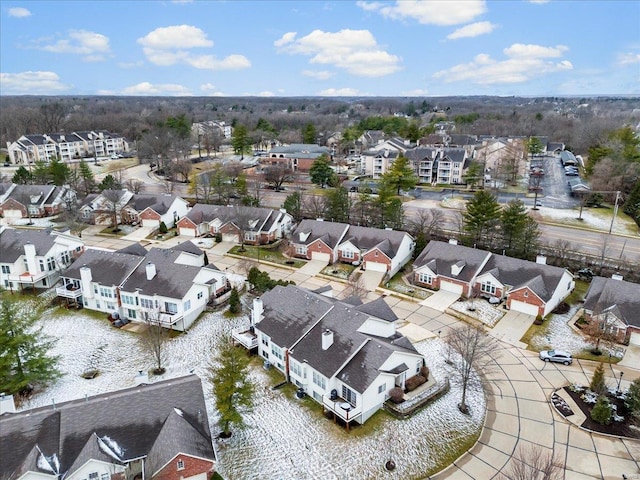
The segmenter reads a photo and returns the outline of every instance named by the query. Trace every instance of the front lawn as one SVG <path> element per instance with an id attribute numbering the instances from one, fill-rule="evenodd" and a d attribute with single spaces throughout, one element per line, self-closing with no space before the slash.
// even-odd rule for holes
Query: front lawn
<path id="1" fill-rule="evenodd" d="M 384 283 L 384 287 L 390 290 L 418 299 L 423 300 L 431 296 L 433 292 L 409 283 L 402 277 L 411 271 L 411 263 L 408 263 L 388 281 Z"/>
<path id="2" fill-rule="evenodd" d="M 327 266 L 323 269 L 321 273 L 325 275 L 332 276 L 340 279 L 347 280 L 351 274 L 357 267 L 353 265 L 347 264 L 338 263 L 336 264 Z"/>
<path id="3" fill-rule="evenodd" d="M 245 245 L 243 250 L 243 246 L 239 245 L 232 248 L 229 252 L 230 254 L 237 255 L 253 259 L 257 261 L 265 261 L 295 268 L 299 268 L 306 263 L 303 261 L 284 256 L 281 252 L 275 249 L 270 249 L 261 247 Z"/>

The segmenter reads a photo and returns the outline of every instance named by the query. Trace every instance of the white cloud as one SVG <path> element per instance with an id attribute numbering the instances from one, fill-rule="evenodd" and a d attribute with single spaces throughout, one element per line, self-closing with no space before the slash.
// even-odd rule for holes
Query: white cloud
<path id="1" fill-rule="evenodd" d="M 491 33 L 497 26 L 487 21 L 482 22 L 478 22 L 471 24 L 467 25 L 456 30 L 452 33 L 446 37 L 451 40 L 462 38 L 475 37 L 486 34 Z"/>
<path id="2" fill-rule="evenodd" d="M 107 36 L 94 32 L 83 30 L 73 30 L 68 32 L 68 38 L 59 39 L 55 43 L 38 45 L 34 48 L 52 53 L 69 54 L 76 54 L 84 56 L 83 60 L 92 62 L 105 60 L 105 55 L 110 52 L 110 40 Z"/>
<path id="3" fill-rule="evenodd" d="M 319 80 L 326 80 L 334 76 L 334 73 L 327 71 L 320 71 L 304 70 L 303 72 L 302 70 L 302 75 L 313 78 Z"/>
<path id="4" fill-rule="evenodd" d="M 0 73 L 0 90 L 4 95 L 13 94 L 39 94 L 44 95 L 62 92 L 69 89 L 71 87 L 60 82 L 60 78 L 56 73 L 48 71 L 28 71 L 17 73 Z"/>
<path id="5" fill-rule="evenodd" d="M 243 55 L 233 54 L 221 59 L 212 54 L 194 54 L 189 50 L 195 48 L 211 48 L 215 43 L 208 39 L 206 33 L 196 27 L 188 25 L 178 25 L 158 28 L 136 41 L 143 46 L 143 52 L 151 63 L 161 66 L 169 66 L 181 63 L 186 64 L 198 69 L 215 70 L 236 70 L 250 67 L 250 61 Z"/>
<path id="6" fill-rule="evenodd" d="M 218 90 L 218 88 L 214 85 L 210 83 L 207 83 L 200 85 L 200 90 L 206 94 L 208 96 L 225 96 L 223 95 L 225 94 Z"/>
<path id="7" fill-rule="evenodd" d="M 261 91 L 263 92 L 259 92 L 258 95 L 260 97 L 272 97 L 276 95 L 273 92 L 269 91 Z"/>
<path id="8" fill-rule="evenodd" d="M 478 54 L 471 63 L 457 65 L 446 70 L 438 71 L 432 76 L 448 83 L 462 81 L 469 81 L 475 84 L 483 85 L 517 83 L 522 83 L 536 77 L 556 72 L 569 70 L 573 69 L 573 65 L 567 60 L 554 61 L 548 59 L 558 59 L 569 49 L 565 46 L 547 47 L 536 45 L 514 44 L 502 51 L 507 58 L 500 61 L 493 59 L 489 54 Z"/>
<path id="9" fill-rule="evenodd" d="M 287 33 L 273 44 L 276 46 L 280 45 L 279 51 L 291 54 L 311 55 L 310 64 L 332 65 L 345 70 L 351 74 L 360 76 L 377 77 L 391 74 L 401 69 L 401 58 L 388 53 L 380 48 L 372 34 L 367 30 L 352 30 L 347 29 L 333 33 L 316 30 L 304 37 L 297 39 Z"/>
<path id="10" fill-rule="evenodd" d="M 137 42 L 146 48 L 153 49 L 168 49 L 175 50 L 199 47 L 212 47 L 215 43 L 208 39 L 206 33 L 199 28 L 185 24 L 158 28 L 152 31 L 145 36 L 138 39 Z"/>
<path id="11" fill-rule="evenodd" d="M 280 39 L 274 42 L 274 46 L 279 47 L 283 46 L 294 41 L 297 34 L 297 32 L 288 32 L 283 35 Z"/>
<path id="12" fill-rule="evenodd" d="M 405 91 L 400 94 L 403 96 L 412 97 L 416 97 L 425 96 L 429 94 L 428 90 L 424 89 L 413 89 L 415 90 Z"/>
<path id="13" fill-rule="evenodd" d="M 530 2 L 528 3 L 538 4 L 542 4 L 549 3 L 550 0 L 527 0 Z"/>
<path id="14" fill-rule="evenodd" d="M 191 93 L 189 89 L 179 84 L 152 84 L 148 82 L 141 82 L 141 83 L 127 87 L 121 93 L 125 95 L 142 96 L 161 96 L 165 95 L 174 96 L 190 96 Z"/>
<path id="15" fill-rule="evenodd" d="M 144 61 L 136 61 L 134 62 L 120 62 L 116 65 L 121 68 L 127 69 L 131 68 L 140 67 L 144 65 Z"/>
<path id="16" fill-rule="evenodd" d="M 338 89 L 334 88 L 330 88 L 321 91 L 316 95 L 323 96 L 356 96 L 361 95 L 357 89 L 351 88 L 342 88 Z"/>
<path id="17" fill-rule="evenodd" d="M 8 15 L 11 17 L 19 18 L 23 18 L 28 17 L 32 15 L 30 11 L 27 9 L 23 7 L 13 7 L 8 9 Z"/>
<path id="18" fill-rule="evenodd" d="M 627 53 L 622 53 L 618 55 L 618 65 L 624 66 L 633 64 L 640 63 L 640 53 L 626 52 Z"/>
<path id="19" fill-rule="evenodd" d="M 385 17 L 398 20 L 413 19 L 422 24 L 428 24 L 446 26 L 468 23 L 487 11 L 485 0 L 398 0 L 394 5 L 378 2 L 357 1 L 357 5 L 366 11 L 376 11 Z"/>

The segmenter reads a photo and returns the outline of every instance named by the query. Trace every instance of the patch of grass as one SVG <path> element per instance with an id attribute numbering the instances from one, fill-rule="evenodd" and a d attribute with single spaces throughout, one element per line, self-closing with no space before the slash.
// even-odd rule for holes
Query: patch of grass
<path id="1" fill-rule="evenodd" d="M 570 305 L 575 305 L 584 299 L 590 283 L 582 280 L 575 280 L 575 287 L 573 291 L 564 301 Z"/>
<path id="2" fill-rule="evenodd" d="M 114 232 L 114 227 L 110 226 L 102 230 L 97 234 L 102 235 L 109 235 L 116 236 L 118 237 L 127 235 L 128 232 L 124 229 L 119 226 L 118 231 Z"/>
<path id="3" fill-rule="evenodd" d="M 231 254 L 242 256 L 254 259 L 258 261 L 266 261 L 282 265 L 286 265 L 295 268 L 299 268 L 305 264 L 305 262 L 284 256 L 281 252 L 274 250 L 261 248 L 261 247 L 245 245 L 243 252 L 242 250 L 242 246 L 235 246 L 228 252 Z"/>
<path id="4" fill-rule="evenodd" d="M 434 474 L 442 470 L 451 464 L 464 453 L 472 448 L 481 434 L 482 428 L 480 425 L 477 434 L 469 436 L 456 432 L 451 432 L 451 435 L 447 437 L 446 445 L 441 454 L 437 456 L 437 461 L 433 468 L 426 472 L 426 476 Z"/>
<path id="5" fill-rule="evenodd" d="M 410 284 L 406 283 L 403 277 L 406 273 L 411 271 L 412 267 L 412 263 L 408 263 L 403 269 L 397 273 L 389 280 L 383 284 L 384 287 L 399 293 L 423 300 L 432 295 L 432 292 L 426 289 Z"/>
<path id="6" fill-rule="evenodd" d="M 591 352 L 591 348 L 580 351 L 573 355 L 574 358 L 599 362 L 611 364 L 617 364 L 621 359 L 621 358 L 608 355 L 604 353 L 600 355 L 595 355 Z"/>
<path id="7" fill-rule="evenodd" d="M 530 345 L 532 339 L 539 336 L 541 337 L 546 336 L 547 330 L 548 332 L 549 321 L 545 320 L 542 325 L 538 325 L 532 324 L 525 334 L 521 337 L 520 341 L 528 345 Z"/>
<path id="8" fill-rule="evenodd" d="M 332 276 L 341 279 L 347 279 L 351 274 L 357 267 L 351 264 L 337 263 L 339 264 L 329 265 L 323 269 L 321 273 L 325 275 Z"/>

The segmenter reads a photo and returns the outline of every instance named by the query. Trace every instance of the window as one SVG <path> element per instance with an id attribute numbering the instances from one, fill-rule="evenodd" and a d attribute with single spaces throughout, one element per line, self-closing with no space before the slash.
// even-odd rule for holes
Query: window
<path id="1" fill-rule="evenodd" d="M 43 259 L 39 259 L 40 272 L 41 271 L 45 271 L 44 261 Z"/>
<path id="2" fill-rule="evenodd" d="M 343 250 L 342 255 L 343 258 L 352 259 L 354 258 L 354 252 L 349 250 Z"/>
<path id="3" fill-rule="evenodd" d="M 486 282 L 481 284 L 481 291 L 487 293 L 491 294 L 495 294 L 496 290 L 496 286 L 491 284 L 490 282 Z"/>
<path id="4" fill-rule="evenodd" d="M 263 335 L 261 335 L 261 343 L 266 346 L 270 345 L 269 344 L 269 340 L 267 336 Z"/>
<path id="5" fill-rule="evenodd" d="M 191 308 L 191 300 L 186 300 L 188 301 L 184 302 L 184 306 L 183 310 L 186 311 L 190 310 Z"/>
<path id="6" fill-rule="evenodd" d="M 180 460 L 177 461 L 177 470 L 183 470 L 185 468 L 184 463 L 184 461 L 180 459 Z"/>
<path id="7" fill-rule="evenodd" d="M 349 388 L 345 385 L 342 385 L 342 398 L 343 398 L 353 406 L 355 406 L 357 397 L 356 393 Z"/>
<path id="8" fill-rule="evenodd" d="M 10 266 L 6 265 L 2 265 L 1 268 L 2 273 L 7 274 L 11 273 L 10 272 Z"/>
<path id="9" fill-rule="evenodd" d="M 50 272 L 51 271 L 55 269 L 55 261 L 53 257 L 51 257 L 47 259 L 47 268 Z"/>
<path id="10" fill-rule="evenodd" d="M 523 294 L 523 295 L 526 299 L 528 296 L 528 292 L 526 289 Z"/>
<path id="11" fill-rule="evenodd" d="M 378 393 L 381 394 L 385 392 L 386 388 L 386 384 L 384 383 L 378 387 Z"/>
<path id="12" fill-rule="evenodd" d="M 123 304 L 133 305 L 135 304 L 134 299 L 132 296 L 128 295 L 121 295 L 121 299 Z"/>
<path id="13" fill-rule="evenodd" d="M 101 307 L 99 300 L 96 300 L 96 308 L 98 309 L 102 308 Z"/>
<path id="14" fill-rule="evenodd" d="M 98 294 L 98 289 L 97 285 L 94 284 L 94 294 Z"/>
<path id="15" fill-rule="evenodd" d="M 100 296 L 107 298 L 115 298 L 115 296 L 113 290 L 109 288 L 101 287 L 100 288 Z"/>
<path id="16" fill-rule="evenodd" d="M 314 370 L 312 378 L 313 379 L 313 383 L 320 387 L 324 390 L 326 389 L 326 378 L 320 374 Z"/>
<path id="17" fill-rule="evenodd" d="M 296 254 L 301 255 L 306 255 L 307 253 L 307 246 L 305 245 L 297 245 L 296 244 L 295 249 Z"/>
<path id="18" fill-rule="evenodd" d="M 64 251 L 61 255 L 61 261 L 66 265 L 68 265 L 70 262 L 69 252 L 68 251 Z"/>
<path id="19" fill-rule="evenodd" d="M 127 317 L 130 319 L 136 319 L 136 311 L 132 309 L 126 309 L 127 313 Z"/>
<path id="20" fill-rule="evenodd" d="M 144 298 L 140 298 L 140 306 L 147 309 L 152 309 L 154 308 L 153 304 L 153 300 L 151 299 Z"/>
<path id="21" fill-rule="evenodd" d="M 110 480 L 110 474 L 108 473 L 103 473 L 102 475 L 101 473 L 100 480 Z"/>
<path id="22" fill-rule="evenodd" d="M 177 308 L 177 304 L 169 302 L 165 302 L 165 311 L 170 314 L 176 314 L 178 310 Z"/>
<path id="23" fill-rule="evenodd" d="M 96 472 L 92 472 L 91 474 L 90 472 L 88 477 L 90 480 L 94 480 L 98 479 L 98 473 Z"/>
<path id="24" fill-rule="evenodd" d="M 257 235 L 256 232 L 245 232 L 245 240 L 250 241 L 254 241 L 257 239 Z"/>
<path id="25" fill-rule="evenodd" d="M 197 299 L 201 299 L 203 296 L 203 292 L 198 292 L 197 297 Z"/>
<path id="26" fill-rule="evenodd" d="M 426 284 L 431 284 L 432 282 L 432 278 L 430 274 L 424 273 L 419 273 L 418 276 L 418 282 Z"/>
<path id="27" fill-rule="evenodd" d="M 293 360 L 291 362 L 291 371 L 299 377 L 302 377 L 302 370 L 301 365 L 297 362 Z"/>
<path id="28" fill-rule="evenodd" d="M 283 356 L 282 349 L 276 345 L 272 343 L 271 348 L 271 353 L 272 355 L 280 360 L 283 360 Z"/>

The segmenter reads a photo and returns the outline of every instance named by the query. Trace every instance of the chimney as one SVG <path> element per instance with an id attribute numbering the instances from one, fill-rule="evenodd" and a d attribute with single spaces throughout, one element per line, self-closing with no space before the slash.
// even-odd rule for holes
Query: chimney
<path id="1" fill-rule="evenodd" d="M 263 307 L 263 303 L 261 299 L 262 298 L 255 298 L 253 301 L 253 306 L 251 322 L 253 326 L 259 323 L 262 317 L 263 311 L 264 311 Z"/>
<path id="2" fill-rule="evenodd" d="M 154 263 L 148 262 L 146 266 L 146 276 L 149 281 L 153 279 L 156 275 L 156 268 Z"/>
<path id="3" fill-rule="evenodd" d="M 623 276 L 619 274 L 615 273 L 617 274 L 613 274 L 611 278 L 614 280 L 621 281 L 623 280 Z"/>
<path id="4" fill-rule="evenodd" d="M 13 395 L 6 395 L 3 391 L 0 395 L 0 415 L 7 413 L 15 413 L 16 409 Z"/>
<path id="5" fill-rule="evenodd" d="M 455 239 L 449 239 L 449 244 L 454 245 L 458 245 L 458 241 Z"/>
<path id="6" fill-rule="evenodd" d="M 546 265 L 546 256 L 541 254 L 538 254 L 536 257 L 536 263 L 539 264 Z"/>
<path id="7" fill-rule="evenodd" d="M 92 272 L 90 268 L 84 265 L 79 269 L 81 279 L 82 293 L 85 298 L 93 298 L 94 294 L 91 283 L 92 283 Z"/>
<path id="8" fill-rule="evenodd" d="M 322 334 L 322 348 L 323 350 L 327 350 L 333 343 L 333 336 L 334 336 L 332 331 L 328 329 L 326 329 Z"/>
<path id="9" fill-rule="evenodd" d="M 36 262 L 36 247 L 31 243 L 29 242 L 24 245 L 25 258 L 26 256 L 28 270 L 30 274 L 36 274 L 38 270 Z"/>

